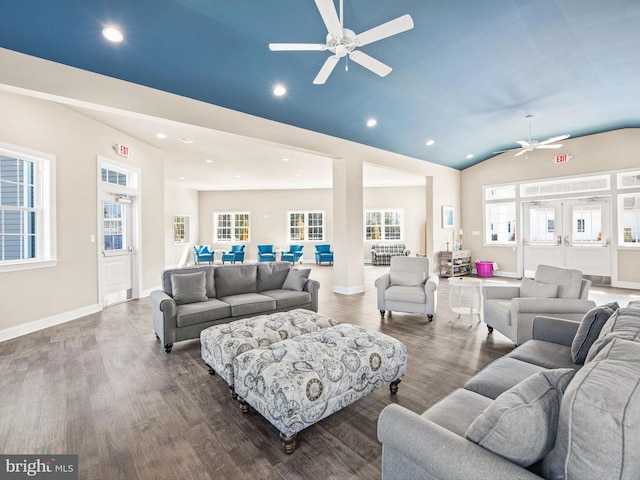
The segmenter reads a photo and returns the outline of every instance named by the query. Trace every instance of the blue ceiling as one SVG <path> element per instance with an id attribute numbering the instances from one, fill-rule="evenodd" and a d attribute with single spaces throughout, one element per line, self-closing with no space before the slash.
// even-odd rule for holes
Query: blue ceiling
<path id="1" fill-rule="evenodd" d="M 533 114 L 532 138 L 540 140 L 567 133 L 573 137 L 625 127 L 640 127 L 640 0 L 344 0 L 344 26 L 359 33 L 407 13 L 413 17 L 414 29 L 362 47 L 362 51 L 394 68 L 384 79 L 350 61 L 346 72 L 343 59 L 323 86 L 311 84 L 329 52 L 270 52 L 269 42 L 325 43 L 326 29 L 313 0 L 3 0 L 0 9 L 0 43 L 1 47 L 281 122 L 459 169 L 492 157 L 493 152 L 517 147 L 516 140 L 528 140 L 527 114 Z M 99 33 L 104 25 L 115 23 L 125 32 L 125 42 L 116 45 L 106 42 Z M 275 83 L 285 84 L 289 94 L 279 99 L 270 93 Z M 370 116 L 378 119 L 377 127 L 367 128 L 364 124 Z M 424 144 L 429 138 L 437 142 L 429 148 Z"/>

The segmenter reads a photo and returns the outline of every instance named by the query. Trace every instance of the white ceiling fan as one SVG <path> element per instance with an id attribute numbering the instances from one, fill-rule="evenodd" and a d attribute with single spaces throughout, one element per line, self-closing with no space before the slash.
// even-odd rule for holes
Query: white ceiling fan
<path id="1" fill-rule="evenodd" d="M 568 134 L 552 137 L 543 141 L 531 140 L 531 121 L 534 116 L 532 115 L 526 115 L 525 117 L 529 122 L 529 139 L 526 141 L 521 139 L 515 142 L 521 145 L 521 149 L 514 156 L 518 156 L 537 149 L 556 149 L 561 147 L 564 145 L 555 143 L 556 142 L 567 139 L 571 136 Z"/>
<path id="2" fill-rule="evenodd" d="M 386 76 L 391 72 L 392 68 L 361 51 L 357 50 L 357 48 L 400 33 L 412 29 L 414 25 L 411 16 L 407 14 L 368 30 L 359 34 L 343 27 L 343 0 L 340 0 L 340 16 L 337 14 L 333 0 L 314 0 L 328 32 L 325 44 L 305 43 L 270 43 L 269 48 L 273 51 L 329 51 L 333 54 L 327 59 L 314 80 L 313 84 L 324 84 L 340 59 L 348 56 L 348 58 L 382 77 Z"/>

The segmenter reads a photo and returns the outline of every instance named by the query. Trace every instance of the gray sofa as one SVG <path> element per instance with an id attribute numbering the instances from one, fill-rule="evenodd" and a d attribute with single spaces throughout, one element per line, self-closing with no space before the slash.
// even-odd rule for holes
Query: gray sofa
<path id="1" fill-rule="evenodd" d="M 420 415 L 396 404 L 388 405 L 379 416 L 378 437 L 383 446 L 382 479 L 569 479 L 640 478 L 640 384 L 640 306 L 636 303 L 617 310 L 611 305 L 591 310 L 581 322 L 550 317 L 535 317 L 533 324 L 533 339 L 492 363 L 468 381 L 463 388 L 454 391 Z M 595 310 L 601 329 L 598 334 L 593 315 Z"/>
<path id="2" fill-rule="evenodd" d="M 151 296 L 153 315 L 153 327 L 157 337 L 164 346 L 166 352 L 170 353 L 174 342 L 199 338 L 201 331 L 211 326 L 257 315 L 301 308 L 317 312 L 319 282 L 308 278 L 310 269 L 294 269 L 290 262 L 271 262 L 254 264 L 211 265 L 192 267 L 167 269 L 162 272 L 162 290 L 152 291 Z"/>

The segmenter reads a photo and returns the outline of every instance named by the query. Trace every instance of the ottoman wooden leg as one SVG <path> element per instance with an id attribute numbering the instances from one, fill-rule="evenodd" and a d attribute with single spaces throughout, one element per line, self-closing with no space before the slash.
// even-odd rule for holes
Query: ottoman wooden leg
<path id="1" fill-rule="evenodd" d="M 240 405 L 240 410 L 241 408 L 242 413 L 246 414 L 250 413 L 250 405 L 242 398 L 236 395 L 236 397 Z"/>
<path id="2" fill-rule="evenodd" d="M 209 365 L 209 371 L 208 369 L 209 374 L 213 376 L 214 375 L 216 374 L 215 370 L 211 367 Z"/>
<path id="3" fill-rule="evenodd" d="M 234 386 L 230 385 L 229 386 L 230 394 L 232 398 L 232 399 L 237 400 L 238 398 L 238 396 L 236 392 L 235 391 Z"/>
<path id="4" fill-rule="evenodd" d="M 282 446 L 286 454 L 292 454 L 298 446 L 296 441 L 297 437 L 297 433 L 296 433 L 289 437 L 287 437 L 282 433 L 280 431 L 279 437 L 282 443 Z"/>
<path id="5" fill-rule="evenodd" d="M 398 390 L 399 383 L 401 382 L 401 378 L 390 383 L 390 390 L 391 394 L 396 394 Z"/>

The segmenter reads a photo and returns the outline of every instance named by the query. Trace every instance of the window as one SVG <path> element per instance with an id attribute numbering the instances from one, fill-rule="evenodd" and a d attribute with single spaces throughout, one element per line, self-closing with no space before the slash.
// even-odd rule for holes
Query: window
<path id="1" fill-rule="evenodd" d="M 618 174 L 618 188 L 623 189 L 632 188 L 636 188 L 640 187 L 640 171 L 636 171 L 634 172 L 630 172 Z"/>
<path id="2" fill-rule="evenodd" d="M 400 210 L 367 210 L 365 213 L 365 240 L 402 240 L 403 234 L 402 219 L 403 221 L 403 212 Z"/>
<path id="3" fill-rule="evenodd" d="M 51 265 L 47 262 L 55 261 L 55 239 L 53 223 L 55 197 L 51 191 L 55 157 L 0 142 L 0 271 L 16 270 Z"/>
<path id="4" fill-rule="evenodd" d="M 324 221 L 324 212 L 320 211 L 300 211 L 296 212 L 287 212 L 288 220 L 288 242 L 303 241 L 324 241 L 325 236 Z"/>
<path id="5" fill-rule="evenodd" d="M 105 168 L 104 166 L 101 170 L 101 174 L 102 182 L 123 186 L 125 187 L 129 186 L 128 176 L 126 173 L 118 171 L 111 167 Z"/>
<path id="6" fill-rule="evenodd" d="M 633 194 L 629 195 L 619 195 L 619 223 L 620 227 L 619 242 L 620 246 L 627 246 L 640 247 L 640 194 Z"/>
<path id="7" fill-rule="evenodd" d="M 175 244 L 189 243 L 189 217 L 184 215 L 173 215 L 173 239 Z"/>
<path id="8" fill-rule="evenodd" d="M 103 206 L 104 210 L 103 215 L 103 235 L 104 243 L 103 247 L 106 252 L 113 251 L 123 250 L 126 242 L 123 241 L 126 233 L 124 225 L 125 225 L 125 214 L 124 205 L 119 203 L 104 202 Z"/>
<path id="9" fill-rule="evenodd" d="M 516 205 L 514 201 L 507 203 L 486 204 L 486 235 L 485 240 L 487 244 L 511 244 L 515 243 L 516 237 Z"/>
<path id="10" fill-rule="evenodd" d="M 520 193 L 521 197 L 529 197 L 575 193 L 608 190 L 610 187 L 610 175 L 599 175 L 590 177 L 579 177 L 575 178 L 554 180 L 552 181 L 527 183 L 520 186 Z"/>
<path id="11" fill-rule="evenodd" d="M 214 241 L 219 242 L 233 242 L 250 241 L 250 214 L 247 212 L 216 212 L 214 215 Z"/>

